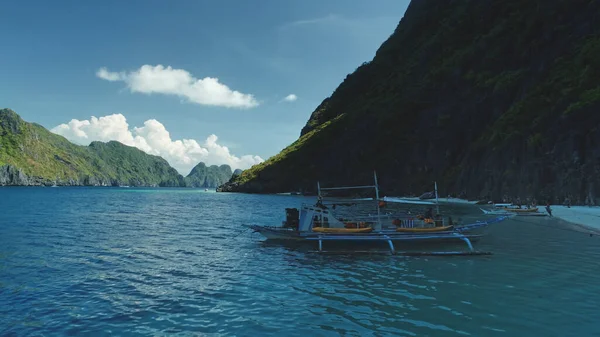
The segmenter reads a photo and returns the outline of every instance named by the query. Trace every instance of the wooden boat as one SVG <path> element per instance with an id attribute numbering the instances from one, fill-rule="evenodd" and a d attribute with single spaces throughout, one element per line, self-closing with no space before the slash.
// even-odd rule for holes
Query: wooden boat
<path id="1" fill-rule="evenodd" d="M 529 214 L 533 215 L 538 214 L 542 214 L 538 212 L 540 210 L 536 207 L 532 208 L 519 208 L 516 206 L 512 205 L 509 207 L 505 206 L 501 207 L 496 207 L 492 210 L 488 210 L 481 208 L 480 209 L 484 214 L 497 215 L 501 215 L 505 214 L 510 215 L 522 215 Z"/>
<path id="2" fill-rule="evenodd" d="M 313 227 L 312 230 L 313 232 L 322 233 L 368 233 L 373 231 L 373 228 L 369 227 L 361 228 L 333 228 L 317 227 Z"/>
<path id="3" fill-rule="evenodd" d="M 512 213 L 503 208 L 499 209 L 488 210 L 481 208 L 480 209 L 484 214 L 491 215 L 514 215 L 517 213 Z"/>
<path id="4" fill-rule="evenodd" d="M 506 219 L 508 216 L 501 216 L 496 219 L 481 221 L 468 225 L 448 225 L 440 218 L 433 221 L 439 225 L 435 227 L 423 220 L 415 219 L 411 215 L 401 220 L 396 216 L 388 214 L 381 214 L 379 193 L 376 172 L 374 178 L 375 184 L 368 186 L 337 187 L 323 188 L 317 182 L 318 198 L 316 204 L 312 205 L 303 204 L 300 208 L 286 208 L 286 219 L 281 226 L 270 226 L 248 225 L 250 229 L 261 234 L 269 240 L 318 242 L 318 252 L 323 252 L 323 242 L 380 242 L 387 243 L 392 254 L 396 254 L 394 242 L 463 242 L 467 244 L 469 251 L 439 252 L 425 252 L 424 255 L 478 255 L 484 253 L 475 251 L 470 241 L 480 238 L 483 234 L 474 234 L 472 231 Z M 365 203 L 375 202 L 376 210 L 376 215 L 365 215 L 363 209 L 361 215 L 355 215 L 348 219 L 346 213 L 341 220 L 343 212 L 339 209 L 347 202 L 325 202 L 322 195 L 322 191 L 349 189 L 365 189 L 375 188 L 375 198 L 366 199 Z M 389 224 L 385 227 L 386 218 Z"/>
<path id="5" fill-rule="evenodd" d="M 535 208 L 531 208 L 527 209 L 528 208 L 523 209 L 515 208 L 507 208 L 506 211 L 518 213 L 533 213 L 538 212 L 538 208 L 536 206 Z"/>
<path id="6" fill-rule="evenodd" d="M 395 232 L 400 232 L 421 233 L 428 233 L 437 232 L 452 231 L 455 227 L 451 225 L 452 226 L 432 227 L 418 227 L 408 228 L 398 227 Z"/>

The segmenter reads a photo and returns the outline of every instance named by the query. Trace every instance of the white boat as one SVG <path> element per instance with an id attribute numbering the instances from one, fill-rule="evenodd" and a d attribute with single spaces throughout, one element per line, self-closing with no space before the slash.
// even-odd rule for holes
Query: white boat
<path id="1" fill-rule="evenodd" d="M 456 255 L 489 254 L 475 251 L 472 245 L 472 241 L 480 238 L 482 234 L 471 233 L 476 229 L 486 226 L 494 222 L 502 221 L 508 217 L 499 217 L 495 219 L 461 226 L 449 223 L 438 217 L 434 219 L 420 218 L 404 215 L 382 214 L 381 207 L 385 205 L 385 201 L 379 198 L 379 192 L 376 173 L 374 173 L 375 185 L 363 186 L 337 187 L 323 188 L 317 183 L 318 195 L 316 205 L 302 204 L 300 208 L 286 208 L 286 220 L 279 226 L 245 225 L 269 240 L 298 241 L 318 241 L 319 252 L 323 252 L 323 241 L 351 242 L 368 241 L 382 241 L 388 244 L 390 250 L 393 254 L 397 253 L 393 242 L 401 241 L 405 242 L 442 241 L 465 242 L 470 250 L 455 252 L 426 252 L 419 255 Z M 326 202 L 323 197 L 322 192 L 327 191 L 353 189 L 368 189 L 375 189 L 375 198 L 367 198 L 366 203 L 375 203 L 376 214 L 355 215 L 350 218 L 344 217 L 337 212 L 336 207 L 344 203 Z M 355 199 L 347 199 L 346 202 L 359 202 Z"/>
<path id="2" fill-rule="evenodd" d="M 480 209 L 484 214 L 493 215 L 509 215 L 530 216 L 545 216 L 547 213 L 540 212 L 538 207 L 526 208 L 521 208 L 515 205 L 511 204 L 494 204 L 494 208 L 487 210 L 481 207 Z"/>
<path id="3" fill-rule="evenodd" d="M 515 213 L 513 212 L 508 212 L 507 210 L 503 209 L 496 209 L 488 210 L 481 208 L 480 209 L 484 214 L 491 215 L 515 215 Z"/>

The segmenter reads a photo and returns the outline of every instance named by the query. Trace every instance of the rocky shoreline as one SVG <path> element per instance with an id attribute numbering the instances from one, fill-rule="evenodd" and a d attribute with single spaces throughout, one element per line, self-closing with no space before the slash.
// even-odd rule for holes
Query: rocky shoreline
<path id="1" fill-rule="evenodd" d="M 92 177 L 86 177 L 78 179 L 60 179 L 52 180 L 41 177 L 29 176 L 23 172 L 24 171 L 11 165 L 0 166 L 0 186 L 106 186 L 124 186 L 147 187 L 186 187 L 185 185 L 177 184 L 153 184 L 134 180 L 126 181 L 114 180 Z"/>

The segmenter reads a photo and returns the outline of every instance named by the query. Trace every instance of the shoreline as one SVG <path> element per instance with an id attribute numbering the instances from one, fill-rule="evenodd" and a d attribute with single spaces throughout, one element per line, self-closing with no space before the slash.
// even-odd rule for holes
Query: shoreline
<path id="1" fill-rule="evenodd" d="M 216 188 L 212 187 L 195 187 L 169 186 L 159 186 L 143 185 L 137 186 L 133 185 L 114 186 L 92 185 L 0 185 L 0 189 L 5 188 L 133 188 L 131 189 L 140 188 L 167 189 L 207 189 L 210 191 L 216 192 Z"/>
<path id="2" fill-rule="evenodd" d="M 596 206 L 571 206 L 569 209 L 567 206 L 559 205 L 551 205 L 552 217 L 560 219 L 572 225 L 580 226 L 594 231 L 600 234 L 600 207 Z"/>

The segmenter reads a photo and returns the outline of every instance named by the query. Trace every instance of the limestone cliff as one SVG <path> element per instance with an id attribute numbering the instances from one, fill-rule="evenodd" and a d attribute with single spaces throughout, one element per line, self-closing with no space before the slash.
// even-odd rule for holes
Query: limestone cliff
<path id="1" fill-rule="evenodd" d="M 78 186 L 120 186 L 124 185 L 137 186 L 185 186 L 184 178 L 161 157 L 149 155 L 138 149 L 113 141 L 107 143 L 93 142 L 88 146 L 75 145 L 63 137 L 52 133 L 38 124 L 25 122 L 11 109 L 0 109 L 0 186 L 12 185 L 27 186 L 49 185 Z"/>
<path id="2" fill-rule="evenodd" d="M 272 158 L 246 171 L 223 186 L 220 190 L 259 193 L 314 189 L 317 179 L 323 184 L 342 184 L 371 182 L 372 170 L 377 170 L 384 194 L 417 194 L 430 189 L 436 179 L 441 193 L 495 199 L 505 196 L 536 197 L 540 200 L 559 201 L 568 196 L 576 203 L 595 202 L 600 188 L 600 89 L 600 1 L 577 1 L 465 0 L 461 1 L 413 0 L 393 34 L 382 44 L 373 60 L 360 66 L 341 83 L 337 89 L 315 109 L 297 141 Z"/>

